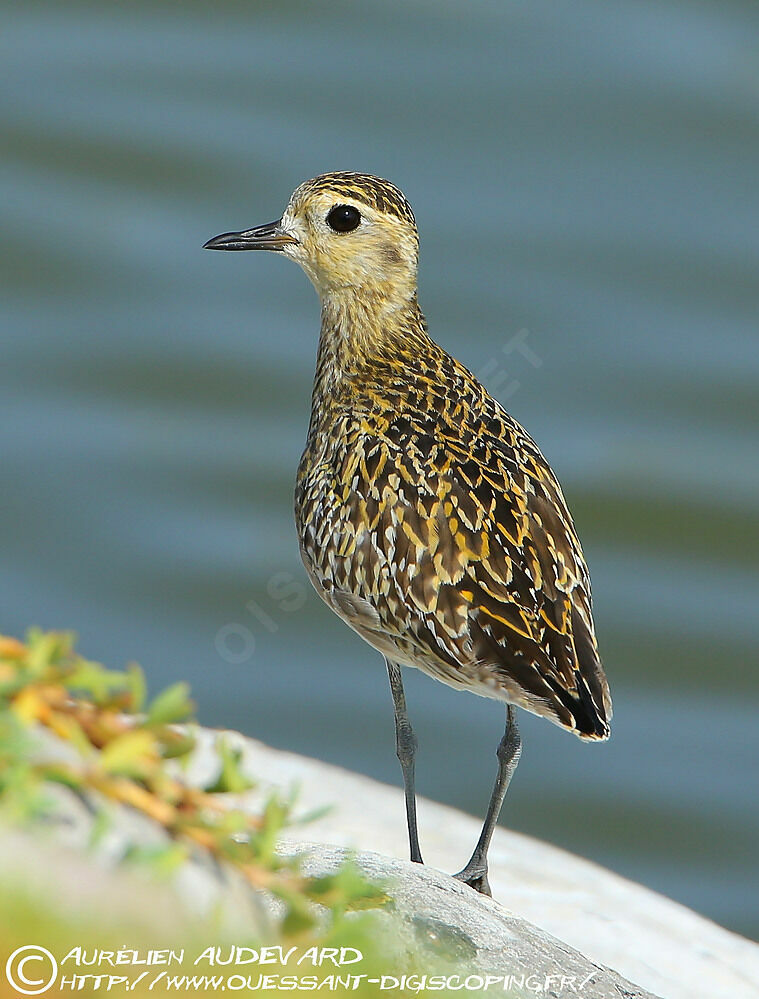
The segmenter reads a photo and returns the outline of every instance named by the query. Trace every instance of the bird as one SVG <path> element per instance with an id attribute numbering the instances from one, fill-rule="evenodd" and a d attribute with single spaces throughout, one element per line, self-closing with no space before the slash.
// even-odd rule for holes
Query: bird
<path id="1" fill-rule="evenodd" d="M 301 556 L 315 590 L 336 615 L 384 657 L 394 705 L 396 752 L 401 766 L 411 861 L 423 864 L 417 824 L 415 777 L 416 739 L 409 718 L 401 671 L 411 666 L 452 687 L 505 703 L 507 724 L 497 749 L 497 774 L 479 839 L 468 862 L 454 877 L 482 894 L 490 895 L 487 853 L 506 792 L 522 752 L 516 708 L 541 716 L 588 742 L 608 739 L 613 706 L 594 630 L 590 577 L 577 533 L 557 478 L 535 442 L 467 368 L 432 340 L 417 298 L 419 238 L 414 212 L 404 194 L 390 181 L 368 174 L 335 170 L 298 185 L 278 221 L 210 238 L 203 248 L 228 251 L 269 250 L 299 263 L 317 290 L 321 305 L 321 323 L 307 439 L 296 477 L 295 513 Z"/>

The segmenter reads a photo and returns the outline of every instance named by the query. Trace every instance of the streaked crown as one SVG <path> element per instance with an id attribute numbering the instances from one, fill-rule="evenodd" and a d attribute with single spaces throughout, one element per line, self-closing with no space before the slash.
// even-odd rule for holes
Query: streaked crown
<path id="1" fill-rule="evenodd" d="M 371 175 L 345 171 L 337 171 L 323 174 L 301 184 L 292 195 L 291 204 L 309 199 L 321 192 L 342 199 L 347 199 L 386 215 L 393 216 L 416 229 L 416 221 L 412 208 L 402 192 L 390 181 Z"/>

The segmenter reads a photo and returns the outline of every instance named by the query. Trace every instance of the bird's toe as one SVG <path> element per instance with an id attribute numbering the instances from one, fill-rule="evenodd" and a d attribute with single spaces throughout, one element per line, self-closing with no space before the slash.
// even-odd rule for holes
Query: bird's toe
<path id="1" fill-rule="evenodd" d="M 467 885 L 479 893 L 492 898 L 492 892 L 489 884 L 487 868 L 477 868 L 471 869 L 468 867 L 458 873 L 453 875 L 454 878 Z"/>

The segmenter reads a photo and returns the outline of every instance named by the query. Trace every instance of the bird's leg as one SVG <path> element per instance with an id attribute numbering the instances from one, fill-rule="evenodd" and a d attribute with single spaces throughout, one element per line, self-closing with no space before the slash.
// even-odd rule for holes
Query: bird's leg
<path id="1" fill-rule="evenodd" d="M 521 741 L 516 720 L 516 710 L 510 703 L 507 707 L 507 722 L 505 732 L 500 742 L 496 753 L 499 765 L 497 778 L 492 792 L 482 830 L 473 854 L 465 868 L 454 877 L 483 894 L 490 896 L 491 892 L 487 876 L 488 871 L 487 858 L 488 850 L 506 792 L 521 755 Z"/>
<path id="2" fill-rule="evenodd" d="M 417 742 L 409 722 L 400 666 L 386 659 L 386 664 L 394 703 L 397 755 L 401 765 L 403 776 L 407 822 L 409 837 L 411 862 L 423 864 L 418 838 L 416 810 L 414 774 L 414 761 Z"/>

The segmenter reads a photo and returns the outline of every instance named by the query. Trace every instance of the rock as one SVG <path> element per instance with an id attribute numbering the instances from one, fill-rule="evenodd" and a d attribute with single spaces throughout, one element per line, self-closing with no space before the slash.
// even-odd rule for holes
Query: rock
<path id="1" fill-rule="evenodd" d="M 393 906 L 380 918 L 383 931 L 382 952 L 387 955 L 389 974 L 398 979 L 405 969 L 414 969 L 417 975 L 457 976 L 462 982 L 469 978 L 472 991 L 487 986 L 517 999 L 535 999 L 536 994 L 557 999 L 581 995 L 583 999 L 651 999 L 652 994 L 631 984 L 613 971 L 589 960 L 572 948 L 447 875 L 433 869 L 363 851 L 354 856 L 359 867 L 370 879 L 388 884 Z M 344 862 L 347 850 L 318 844 L 299 844 L 296 850 L 305 857 L 304 870 L 315 877 L 333 872 Z"/>
<path id="2" fill-rule="evenodd" d="M 494 897 L 509 915 L 516 913 L 599 964 L 604 965 L 666 999 L 692 999 L 696 995 L 714 999 L 756 999 L 759 994 L 759 945 L 727 930 L 682 905 L 610 871 L 549 844 L 499 827 L 495 832 L 490 851 L 490 880 Z M 242 751 L 247 771 L 261 779 L 260 787 L 237 800 L 244 807 L 254 807 L 274 787 L 299 787 L 299 809 L 304 814 L 332 803 L 330 812 L 298 831 L 312 841 L 405 858 L 408 854 L 402 790 L 310 758 L 278 750 L 231 732 L 227 739 Z M 419 824 L 425 861 L 438 869 L 452 871 L 462 868 L 479 834 L 481 821 L 452 808 L 419 797 Z M 196 776 L 215 772 L 214 733 L 202 729 L 193 767 Z"/>

